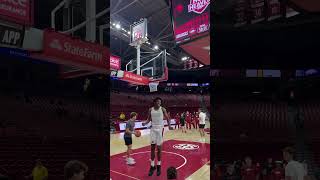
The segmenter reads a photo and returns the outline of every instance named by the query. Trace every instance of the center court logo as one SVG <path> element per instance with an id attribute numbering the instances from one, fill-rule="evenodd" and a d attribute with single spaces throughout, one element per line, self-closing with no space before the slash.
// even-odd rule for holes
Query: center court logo
<path id="1" fill-rule="evenodd" d="M 199 149 L 199 146 L 194 144 L 177 144 L 173 145 L 174 150 L 175 149 L 184 150 L 194 150 Z"/>
<path id="2" fill-rule="evenodd" d="M 188 12 L 191 13 L 189 12 L 194 12 L 200 14 L 202 14 L 209 5 L 210 4 L 210 0 L 190 0 L 190 4 L 188 6 Z"/>

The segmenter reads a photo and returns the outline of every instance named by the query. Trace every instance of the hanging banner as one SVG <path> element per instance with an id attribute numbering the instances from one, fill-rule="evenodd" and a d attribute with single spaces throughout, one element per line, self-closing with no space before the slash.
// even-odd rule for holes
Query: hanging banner
<path id="1" fill-rule="evenodd" d="M 81 65 L 87 65 L 107 70 L 109 70 L 110 64 L 108 61 L 109 58 L 110 60 L 109 49 L 101 45 L 89 42 L 81 41 L 83 40 L 73 38 L 70 36 L 63 34 L 50 30 L 44 30 L 44 36 L 43 55 L 50 58 L 57 58 L 63 61 Z"/>
<path id="2" fill-rule="evenodd" d="M 148 77 L 143 76 L 132 73 L 132 72 L 123 71 L 122 70 L 123 74 L 119 73 L 122 71 L 118 71 L 118 75 L 116 76 L 121 77 L 120 79 L 127 82 L 137 85 L 148 85 L 150 81 Z"/>
<path id="3" fill-rule="evenodd" d="M 111 55 L 110 58 L 110 69 L 113 70 L 120 70 L 121 68 L 121 58 L 117 56 Z"/>
<path id="4" fill-rule="evenodd" d="M 267 3 L 267 20 L 270 21 L 281 17 L 281 5 L 279 1 L 277 0 L 268 0 Z"/>
<path id="5" fill-rule="evenodd" d="M 247 4 L 245 0 L 237 0 L 234 6 L 234 26 L 237 27 L 242 26 L 247 24 L 247 13 L 246 15 Z"/>
<path id="6" fill-rule="evenodd" d="M 171 0 L 171 5 L 173 25 L 174 32 L 175 38 L 177 44 L 186 42 L 198 37 L 205 35 L 210 31 L 210 0 Z"/>
<path id="7" fill-rule="evenodd" d="M 33 9 L 34 4 L 34 0 L 0 0 L 0 19 L 4 19 L 2 20 L 13 22 L 24 25 L 33 25 L 33 15 L 34 7 Z"/>
<path id="8" fill-rule="evenodd" d="M 262 21 L 265 20 L 265 6 L 264 1 L 258 0 L 254 0 L 252 1 L 251 2 L 251 24 L 254 24 Z"/>

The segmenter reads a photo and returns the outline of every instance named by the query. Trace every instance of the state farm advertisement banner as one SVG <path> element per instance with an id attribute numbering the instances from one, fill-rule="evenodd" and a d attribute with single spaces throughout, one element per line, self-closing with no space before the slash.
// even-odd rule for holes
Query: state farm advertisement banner
<path id="1" fill-rule="evenodd" d="M 120 70 L 121 68 L 121 58 L 113 55 L 110 55 L 110 69 L 113 70 Z"/>
<path id="2" fill-rule="evenodd" d="M 210 0 L 171 0 L 171 4 L 173 20 L 173 26 L 175 37 L 176 43 L 181 43 L 192 40 L 197 37 L 202 36 L 210 31 Z"/>
<path id="3" fill-rule="evenodd" d="M 58 33 L 54 31 L 50 30 L 44 30 L 44 45 L 43 55 L 48 57 L 61 59 L 64 61 L 74 62 L 72 63 L 82 65 L 87 65 L 95 67 L 109 70 L 110 63 L 107 61 L 110 57 L 109 53 L 109 49 L 101 45 L 83 41 L 79 39 L 76 39 L 64 34 Z"/>
<path id="4" fill-rule="evenodd" d="M 33 8 L 34 0 L 0 0 L 0 18 L 4 20 L 11 21 L 19 24 L 28 25 L 32 25 L 33 23 Z"/>
<path id="5" fill-rule="evenodd" d="M 148 77 L 138 75 L 131 72 L 123 71 L 123 78 L 122 76 L 121 80 L 134 84 L 139 85 L 148 85 L 149 83 L 149 78 L 146 78 Z"/>

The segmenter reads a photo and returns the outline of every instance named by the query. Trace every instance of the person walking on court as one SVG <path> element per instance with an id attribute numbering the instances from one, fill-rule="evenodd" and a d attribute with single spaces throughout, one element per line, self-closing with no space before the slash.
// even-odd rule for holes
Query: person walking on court
<path id="1" fill-rule="evenodd" d="M 204 129 L 205 127 L 205 123 L 206 115 L 201 109 L 200 107 L 199 110 L 199 129 L 201 137 L 204 137 L 205 135 Z"/>
<path id="2" fill-rule="evenodd" d="M 186 124 L 185 120 L 186 114 L 187 113 L 183 112 L 180 117 L 180 123 L 182 131 L 182 133 L 186 133 L 186 128 L 185 124 Z"/>
<path id="3" fill-rule="evenodd" d="M 137 117 L 137 113 L 133 112 L 130 114 L 130 118 L 126 124 L 126 129 L 124 134 L 124 138 L 125 144 L 127 147 L 127 155 L 126 160 L 128 165 L 133 165 L 135 164 L 135 160 L 131 157 L 130 156 L 130 155 L 132 151 L 132 134 L 135 134 L 134 128 L 135 126 L 135 121 Z"/>
<path id="4" fill-rule="evenodd" d="M 142 124 L 142 125 L 146 125 L 147 124 L 151 121 L 150 137 L 151 137 L 151 165 L 148 176 L 152 176 L 155 170 L 157 169 L 157 176 L 160 176 L 161 172 L 161 157 L 163 138 L 164 128 L 164 124 L 163 122 L 164 118 L 168 121 L 169 130 L 173 130 L 170 123 L 170 119 L 165 108 L 161 106 L 162 102 L 161 98 L 158 97 L 153 100 L 154 105 L 149 110 L 147 121 Z M 158 160 L 156 168 L 155 166 L 155 151 L 157 145 L 157 158 Z"/>

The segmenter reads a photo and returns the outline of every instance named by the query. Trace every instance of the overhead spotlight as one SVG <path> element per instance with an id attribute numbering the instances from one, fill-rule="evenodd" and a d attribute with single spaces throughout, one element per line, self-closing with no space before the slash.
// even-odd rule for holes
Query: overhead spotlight
<path id="1" fill-rule="evenodd" d="M 160 49 L 159 48 L 158 45 L 155 45 L 153 49 L 156 50 Z"/>
<path id="2" fill-rule="evenodd" d="M 114 23 L 111 25 L 116 26 L 116 24 Z"/>
<path id="3" fill-rule="evenodd" d="M 185 57 L 182 57 L 181 60 L 183 61 L 185 61 L 189 58 Z"/>
<path id="4" fill-rule="evenodd" d="M 131 32 L 130 31 L 127 32 L 130 36 Z"/>
<path id="5" fill-rule="evenodd" d="M 115 28 L 116 27 L 118 29 L 122 28 L 121 27 L 121 25 L 120 24 L 116 24 Z"/>

